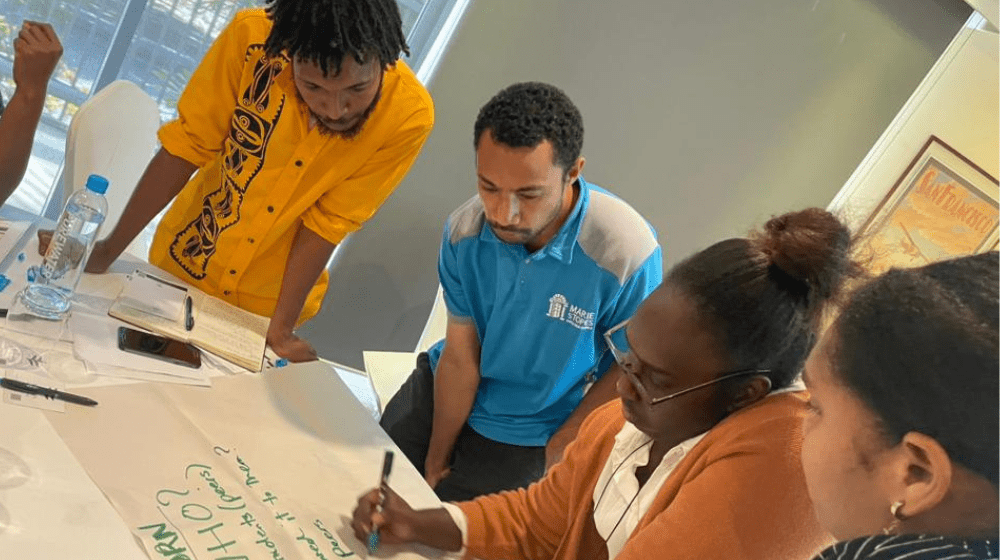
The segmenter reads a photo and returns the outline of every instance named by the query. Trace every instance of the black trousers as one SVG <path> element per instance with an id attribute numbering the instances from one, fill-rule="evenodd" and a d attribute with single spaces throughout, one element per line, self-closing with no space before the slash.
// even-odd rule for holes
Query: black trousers
<path id="1" fill-rule="evenodd" d="M 434 490 L 442 501 L 465 501 L 480 495 L 524 487 L 542 477 L 545 469 L 545 448 L 517 446 L 487 439 L 466 423 L 457 439 L 451 456 L 450 474 L 441 481 Z M 418 356 L 415 370 L 385 407 L 380 424 L 419 472 L 423 474 L 432 428 L 434 404 L 434 378 L 426 352 Z"/>

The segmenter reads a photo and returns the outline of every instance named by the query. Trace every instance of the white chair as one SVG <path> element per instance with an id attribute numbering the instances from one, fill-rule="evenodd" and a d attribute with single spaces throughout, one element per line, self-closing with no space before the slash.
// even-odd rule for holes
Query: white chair
<path id="1" fill-rule="evenodd" d="M 374 387 L 381 410 L 388 403 L 413 371 L 416 356 L 421 352 L 425 352 L 437 342 L 445 337 L 447 322 L 447 311 L 442 289 L 439 284 L 434 303 L 414 352 L 397 352 L 363 351 L 366 371 Z"/>
<path id="2" fill-rule="evenodd" d="M 427 322 L 417 344 L 415 352 L 426 352 L 432 346 L 445 337 L 447 322 L 447 309 L 443 297 L 443 289 L 439 284 L 436 297 Z"/>
<path id="3" fill-rule="evenodd" d="M 63 206 L 73 192 L 85 185 L 86 179 L 90 174 L 99 174 L 110 180 L 106 196 L 108 203 L 108 214 L 98 236 L 103 239 L 110 233 L 119 219 L 140 177 L 157 149 L 156 133 L 161 122 L 158 104 L 134 83 L 119 79 L 109 84 L 81 105 L 71 121 L 66 140 L 66 156 L 64 172 Z"/>

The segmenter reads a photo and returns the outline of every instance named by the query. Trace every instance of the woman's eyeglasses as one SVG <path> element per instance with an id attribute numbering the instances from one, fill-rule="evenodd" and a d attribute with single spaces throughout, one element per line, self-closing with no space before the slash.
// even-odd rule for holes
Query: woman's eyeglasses
<path id="1" fill-rule="evenodd" d="M 651 405 L 667 401 L 699 389 L 736 377 L 748 375 L 765 375 L 771 373 L 771 369 L 752 369 L 740 370 L 724 374 L 712 380 L 689 387 L 665 396 L 653 397 L 634 372 L 637 368 L 635 362 L 641 362 L 632 354 L 617 347 L 613 339 L 614 335 L 626 327 L 630 320 L 625 320 L 604 333 L 606 343 L 614 358 L 625 374 L 626 379 L 633 385 L 639 395 Z"/>

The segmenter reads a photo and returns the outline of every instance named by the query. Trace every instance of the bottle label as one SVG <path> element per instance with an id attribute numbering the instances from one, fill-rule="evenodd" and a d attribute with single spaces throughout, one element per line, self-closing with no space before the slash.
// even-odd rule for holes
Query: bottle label
<path id="1" fill-rule="evenodd" d="M 42 276 L 49 280 L 57 279 L 58 262 L 64 258 L 62 254 L 67 240 L 68 231 L 72 226 L 73 220 L 65 216 L 54 233 L 45 257 L 42 268 Z"/>

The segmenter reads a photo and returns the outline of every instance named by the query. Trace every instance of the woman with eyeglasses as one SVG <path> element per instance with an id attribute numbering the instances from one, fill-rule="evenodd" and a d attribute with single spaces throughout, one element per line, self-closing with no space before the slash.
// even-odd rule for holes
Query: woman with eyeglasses
<path id="1" fill-rule="evenodd" d="M 771 219 L 760 233 L 717 243 L 679 263 L 629 321 L 605 333 L 608 345 L 624 373 L 616 383 L 621 398 L 591 413 L 561 462 L 530 488 L 485 496 L 443 508 L 415 511 L 387 487 L 361 496 L 352 521 L 356 536 L 363 541 L 376 524 L 385 543 L 415 542 L 484 559 L 587 559 L 594 558 L 761 559 L 808 558 L 830 541 L 812 514 L 798 453 L 806 403 L 796 379 L 815 339 L 816 326 L 822 310 L 851 268 L 849 231 L 835 218 L 821 209 L 809 209 Z"/>
<path id="2" fill-rule="evenodd" d="M 941 559 L 966 560 L 998 558 L 998 433 L 1000 426 L 998 403 L 998 332 L 1000 328 L 998 254 L 993 252 L 931 264 L 917 269 L 894 269 L 857 291 L 808 360 L 805 376 L 814 410 L 806 422 L 802 458 L 809 491 L 820 523 L 842 542 L 821 553 L 820 559 L 920 560 Z"/>

